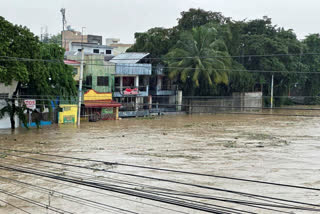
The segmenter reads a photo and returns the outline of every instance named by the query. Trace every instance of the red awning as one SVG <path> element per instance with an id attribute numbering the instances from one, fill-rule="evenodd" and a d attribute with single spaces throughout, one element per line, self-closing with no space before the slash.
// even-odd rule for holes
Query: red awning
<path id="1" fill-rule="evenodd" d="M 85 108 L 101 108 L 116 107 L 120 107 L 121 105 L 121 104 L 114 101 L 104 100 L 106 101 L 100 100 L 96 100 L 98 101 L 86 101 L 84 102 L 85 106 Z"/>

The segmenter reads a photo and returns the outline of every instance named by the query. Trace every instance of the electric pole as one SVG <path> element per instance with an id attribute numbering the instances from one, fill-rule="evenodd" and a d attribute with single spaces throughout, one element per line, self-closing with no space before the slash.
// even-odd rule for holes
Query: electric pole
<path id="1" fill-rule="evenodd" d="M 83 77 L 84 55 L 84 50 L 82 42 L 81 43 L 81 64 L 80 68 L 79 83 L 79 87 L 78 92 L 79 90 L 78 99 L 78 111 L 77 124 L 79 128 L 80 126 L 80 121 L 81 111 L 82 95 L 82 87 Z M 86 27 L 82 27 L 82 41 L 83 39 L 83 29 Z"/>
<path id="2" fill-rule="evenodd" d="M 78 110 L 77 125 L 80 126 L 80 119 L 81 111 L 82 95 L 82 87 L 83 75 L 83 71 L 84 55 L 84 48 L 82 48 L 81 51 L 81 64 L 80 68 L 79 83 L 79 87 L 78 92 L 79 90 L 78 99 Z"/>
<path id="3" fill-rule="evenodd" d="M 61 11 L 62 17 L 62 21 L 63 29 L 61 35 L 61 47 L 63 47 L 63 36 L 65 28 L 66 23 L 66 19 L 65 15 L 66 9 L 65 8 L 61 8 L 60 13 Z"/>

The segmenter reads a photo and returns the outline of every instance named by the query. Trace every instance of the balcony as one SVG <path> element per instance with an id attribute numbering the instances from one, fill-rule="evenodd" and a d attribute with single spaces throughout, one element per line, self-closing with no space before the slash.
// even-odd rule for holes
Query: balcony
<path id="1" fill-rule="evenodd" d="M 128 64 L 122 63 L 118 63 L 120 64 L 116 64 L 116 71 L 115 75 L 151 75 L 152 71 L 152 65 L 150 64 L 134 64 L 126 63 Z"/>
<path id="2" fill-rule="evenodd" d="M 125 86 L 119 87 L 121 86 L 116 86 L 115 88 L 114 95 L 112 96 L 117 97 L 147 97 L 149 94 L 149 86 L 141 86 L 135 87 L 129 86 Z"/>
<path id="3" fill-rule="evenodd" d="M 176 94 L 177 86 L 175 85 L 160 85 L 162 86 L 158 86 L 151 88 L 150 89 L 150 94 L 154 96 L 171 96 Z"/>

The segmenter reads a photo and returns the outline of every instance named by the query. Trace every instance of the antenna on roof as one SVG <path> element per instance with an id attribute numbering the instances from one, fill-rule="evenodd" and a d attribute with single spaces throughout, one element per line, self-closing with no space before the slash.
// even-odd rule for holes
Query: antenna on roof
<path id="1" fill-rule="evenodd" d="M 65 30 L 65 26 L 67 23 L 65 13 L 66 13 L 66 9 L 65 8 L 61 8 L 60 11 L 62 15 L 62 19 L 63 29 L 61 35 L 61 47 L 63 47 L 63 35 Z"/>

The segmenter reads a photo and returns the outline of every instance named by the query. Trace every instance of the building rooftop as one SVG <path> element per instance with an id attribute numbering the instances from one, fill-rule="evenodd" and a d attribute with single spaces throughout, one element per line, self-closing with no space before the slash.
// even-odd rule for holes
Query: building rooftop
<path id="1" fill-rule="evenodd" d="M 148 53 L 141 53 L 132 52 L 128 53 L 123 53 L 116 56 L 111 60 L 110 61 L 110 62 L 117 63 L 121 63 L 132 64 L 137 63 L 144 58 L 150 54 Z"/>
<path id="2" fill-rule="evenodd" d="M 65 59 L 64 62 L 65 64 L 70 65 L 79 65 L 82 63 L 80 62 L 75 60 L 71 60 Z"/>
<path id="3" fill-rule="evenodd" d="M 86 43 L 76 42 L 72 42 L 72 45 L 79 46 L 87 47 L 98 48 L 104 48 L 113 49 L 113 47 L 105 45 L 100 45 L 96 43 Z"/>

